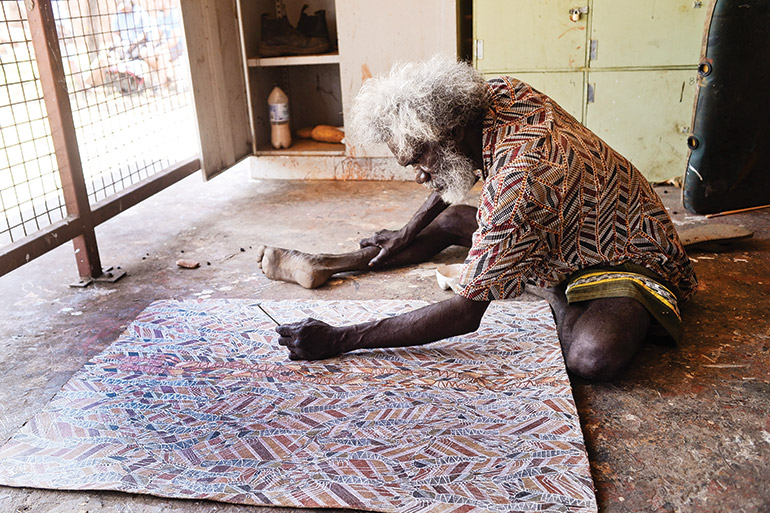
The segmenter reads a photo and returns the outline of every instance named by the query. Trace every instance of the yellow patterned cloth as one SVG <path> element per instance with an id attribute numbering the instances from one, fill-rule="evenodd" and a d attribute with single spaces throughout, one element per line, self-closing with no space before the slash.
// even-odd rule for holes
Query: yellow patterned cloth
<path id="1" fill-rule="evenodd" d="M 659 278 L 652 276 L 650 272 L 631 266 L 622 266 L 612 269 L 591 269 L 583 272 L 579 272 L 569 278 L 565 292 L 567 299 L 570 304 L 594 299 L 616 297 L 632 297 L 644 305 L 654 320 L 651 333 L 655 335 L 669 336 L 673 341 L 678 343 L 681 339 L 682 331 L 681 316 L 679 311 L 677 297 Z M 666 333 L 661 332 L 660 328 L 664 329 Z"/>
<path id="2" fill-rule="evenodd" d="M 548 287 L 557 285 L 579 271 L 599 266 L 639 265 L 663 279 L 680 302 L 689 299 L 698 285 L 694 271 L 665 208 L 647 181 L 629 161 L 610 147 L 547 96 L 514 78 L 502 77 L 488 81 L 492 103 L 483 123 L 483 156 L 486 179 L 480 200 L 477 217 L 479 225 L 460 280 L 464 287 L 460 295 L 475 300 L 509 299 L 521 294 L 526 284 Z"/>

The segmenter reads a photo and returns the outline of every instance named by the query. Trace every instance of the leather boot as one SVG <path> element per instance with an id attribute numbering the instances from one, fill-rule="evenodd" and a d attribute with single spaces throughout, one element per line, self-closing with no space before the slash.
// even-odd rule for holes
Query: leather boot
<path id="1" fill-rule="evenodd" d="M 308 37 L 316 37 L 328 41 L 331 47 L 333 47 L 328 29 L 325 10 L 318 10 L 312 15 L 305 14 L 305 10 L 309 7 L 306 3 L 302 8 L 297 25 L 297 30 L 302 34 Z"/>

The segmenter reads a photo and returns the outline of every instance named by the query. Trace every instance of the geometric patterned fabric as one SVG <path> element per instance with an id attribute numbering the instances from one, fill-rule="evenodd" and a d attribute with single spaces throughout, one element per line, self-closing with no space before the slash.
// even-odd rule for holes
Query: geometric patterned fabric
<path id="1" fill-rule="evenodd" d="M 678 308 L 677 298 L 669 289 L 654 279 L 644 274 L 616 269 L 618 270 L 600 270 L 577 273 L 568 279 L 565 294 L 569 304 L 602 298 L 617 297 L 631 297 L 640 302 L 666 332 L 674 342 L 680 342 L 682 333 L 681 315 Z"/>
<path id="2" fill-rule="evenodd" d="M 478 224 L 460 281 L 465 286 L 460 295 L 473 300 L 511 299 L 521 294 L 526 284 L 548 287 L 557 285 L 578 271 L 595 267 L 615 266 L 632 263 L 651 271 L 673 286 L 680 301 L 688 301 L 697 286 L 695 274 L 666 209 L 648 182 L 632 164 L 547 96 L 511 77 L 489 79 L 490 107 L 483 121 L 483 159 L 486 176 L 477 213 Z"/>
<path id="3" fill-rule="evenodd" d="M 110 490 L 255 505 L 318 508 L 345 508 L 389 512 L 513 512 L 518 511 L 595 512 L 596 502 L 584 443 L 549 306 L 543 302 L 492 302 L 477 332 L 419 347 L 359 351 L 323 361 L 291 361 L 278 343 L 273 324 L 252 300 L 157 301 L 140 314 L 119 339 L 76 373 L 51 402 L 0 449 L 0 483 L 10 486 L 81 490 Z M 266 301 L 261 303 L 279 322 L 292 322 L 311 316 L 336 325 L 356 323 L 410 311 L 426 303 L 418 301 Z"/>

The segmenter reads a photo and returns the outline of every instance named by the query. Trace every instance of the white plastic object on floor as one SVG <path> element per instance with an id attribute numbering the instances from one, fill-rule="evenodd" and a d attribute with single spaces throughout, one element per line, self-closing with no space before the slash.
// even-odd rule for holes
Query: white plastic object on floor
<path id="1" fill-rule="evenodd" d="M 444 290 L 448 290 L 451 288 L 455 293 L 459 293 L 462 289 L 459 280 L 464 264 L 450 264 L 437 267 L 436 272 L 436 276 L 439 287 Z"/>

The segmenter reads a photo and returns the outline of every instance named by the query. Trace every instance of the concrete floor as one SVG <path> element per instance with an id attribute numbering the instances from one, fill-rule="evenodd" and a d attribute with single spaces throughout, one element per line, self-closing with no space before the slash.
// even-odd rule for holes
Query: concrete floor
<path id="1" fill-rule="evenodd" d="M 115 284 L 99 284 L 82 290 L 68 287 L 78 277 L 70 243 L 0 278 L 0 441 L 4 441 L 45 405 L 81 365 L 116 339 L 129 322 L 154 300 L 166 298 L 303 298 L 336 299 L 415 298 L 437 301 L 450 296 L 435 285 L 434 265 L 463 260 L 462 248 L 449 248 L 432 263 L 406 269 L 335 279 L 315 292 L 265 279 L 256 267 L 254 257 L 258 244 L 280 245 L 315 252 L 340 252 L 357 248 L 357 240 L 383 227 L 400 228 L 425 197 L 425 191 L 413 183 L 250 181 L 243 171 L 231 170 L 207 184 L 192 176 L 97 228 L 103 264 L 124 268 L 129 275 Z M 725 252 L 691 251 L 702 288 L 685 312 L 685 339 L 679 348 L 645 347 L 627 376 L 613 384 L 590 385 L 573 379 L 574 391 L 586 439 L 601 512 L 770 512 L 770 321 L 770 210 L 723 218 L 718 221 L 744 225 L 756 231 L 755 238 L 734 243 Z M 105 492 L 62 492 L 0 487 L 0 512 L 227 512 L 259 511 L 250 507 Z M 681 228 L 704 222 L 703 217 L 686 214 L 679 204 L 679 189 L 664 187 L 658 189 Z M 192 271 L 175 267 L 178 258 L 199 259 L 201 267 Z"/>

